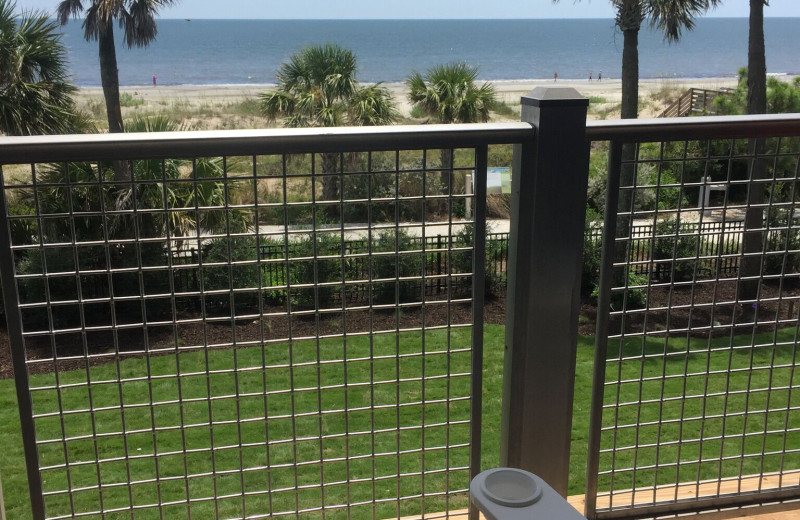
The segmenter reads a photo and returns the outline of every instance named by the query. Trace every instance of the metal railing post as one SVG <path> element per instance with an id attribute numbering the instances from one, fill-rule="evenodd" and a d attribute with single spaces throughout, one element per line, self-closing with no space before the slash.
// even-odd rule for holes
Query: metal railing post
<path id="1" fill-rule="evenodd" d="M 2 484 L 2 480 L 0 477 L 0 520 L 6 520 L 5 508 L 4 504 L 3 491 Z"/>
<path id="2" fill-rule="evenodd" d="M 580 286 L 589 154 L 585 135 L 588 100 L 571 88 L 539 88 L 522 98 L 522 121 L 532 123 L 536 129 L 534 141 L 515 146 L 513 162 L 511 234 L 509 248 L 507 307 L 501 448 L 501 466 L 521 468 L 539 475 L 564 497 L 568 488 L 571 433 L 578 318 L 580 306 Z"/>

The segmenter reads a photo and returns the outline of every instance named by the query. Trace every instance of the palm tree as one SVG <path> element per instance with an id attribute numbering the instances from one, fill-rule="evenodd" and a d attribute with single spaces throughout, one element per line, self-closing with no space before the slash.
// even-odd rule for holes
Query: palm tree
<path id="1" fill-rule="evenodd" d="M 621 115 L 623 119 L 638 117 L 638 90 L 639 74 L 638 37 L 642 24 L 648 20 L 652 27 L 662 31 L 667 42 L 674 42 L 679 40 L 684 29 L 691 30 L 694 26 L 694 18 L 719 4 L 723 0 L 609 0 L 616 11 L 615 24 L 623 34 L 622 81 L 622 94 Z"/>
<path id="2" fill-rule="evenodd" d="M 747 84 L 747 114 L 763 114 L 767 112 L 767 88 L 764 31 L 764 6 L 769 4 L 767 0 L 750 0 Z M 765 234 L 762 230 L 764 214 L 763 207 L 766 185 L 759 183 L 755 184 L 751 182 L 748 187 L 747 200 L 747 209 L 745 213 L 745 229 L 742 246 L 743 256 L 740 267 L 740 278 L 755 278 L 761 272 L 761 258 L 751 253 L 763 252 Z M 759 279 L 744 279 L 739 282 L 737 290 L 739 300 L 756 300 L 758 293 Z M 754 159 L 751 164 L 750 180 L 763 179 L 767 174 L 767 168 L 763 159 Z M 755 157 L 761 156 L 764 150 L 763 140 L 752 139 L 747 143 L 751 154 Z M 753 315 L 752 306 L 742 305 L 743 320 L 747 322 Z"/>
<path id="3" fill-rule="evenodd" d="M 609 0 L 616 11 L 615 23 L 623 35 L 621 119 L 638 118 L 639 57 L 638 52 L 638 37 L 642 24 L 648 20 L 651 27 L 661 31 L 668 42 L 678 41 L 684 29 L 691 30 L 694 26 L 694 18 L 720 3 L 722 0 Z M 624 188 L 632 186 L 634 180 L 636 147 L 632 144 L 624 144 L 622 151 L 623 166 L 620 173 L 620 186 Z M 633 190 L 626 189 L 620 192 L 618 204 L 619 211 L 627 213 L 632 210 Z M 625 214 L 617 218 L 617 237 L 626 237 L 630 235 L 630 215 Z M 627 254 L 624 241 L 620 241 L 617 246 L 616 255 L 618 259 L 625 259 Z M 615 285 L 625 284 L 625 273 L 621 270 L 615 273 Z"/>
<path id="4" fill-rule="evenodd" d="M 0 131 L 8 135 L 21 135 L 66 133 L 75 131 L 78 119 L 72 97 L 75 87 L 69 83 L 66 67 L 66 52 L 61 42 L 57 24 L 50 22 L 44 14 L 26 11 L 19 19 L 15 14 L 15 1 L 0 0 Z"/>
<path id="5" fill-rule="evenodd" d="M 334 44 L 308 46 L 292 56 L 288 62 L 282 64 L 277 74 L 278 89 L 260 94 L 262 112 L 272 121 L 279 117 L 285 117 L 284 127 L 374 126 L 391 124 L 397 120 L 398 115 L 389 91 L 379 84 L 359 88 L 356 77 L 357 68 L 356 57 L 351 51 Z M 323 198 L 330 201 L 338 198 L 338 178 L 333 175 L 326 175 L 323 179 Z M 338 153 L 322 154 L 322 172 L 326 174 L 337 173 Z"/>
<path id="6" fill-rule="evenodd" d="M 494 86 L 487 82 L 479 86 L 476 82 L 479 70 L 465 63 L 455 63 L 431 67 L 424 75 L 414 71 L 407 79 L 408 97 L 412 104 L 436 122 L 444 124 L 485 122 L 489 120 L 490 110 L 497 101 Z M 442 170 L 441 181 L 443 186 L 448 186 L 452 167 L 452 149 L 441 150 L 441 164 Z"/>
<path id="7" fill-rule="evenodd" d="M 70 18 L 84 14 L 84 36 L 87 41 L 97 40 L 99 45 L 99 55 L 102 86 L 106 104 L 109 132 L 124 132 L 124 127 L 121 112 L 118 71 L 114 35 L 114 21 L 118 22 L 119 26 L 124 32 L 124 43 L 129 47 L 146 47 L 157 36 L 157 27 L 155 17 L 160 8 L 175 4 L 178 0 L 88 0 L 86 9 L 83 0 L 62 0 L 58 6 L 57 13 L 61 25 L 67 24 Z"/>

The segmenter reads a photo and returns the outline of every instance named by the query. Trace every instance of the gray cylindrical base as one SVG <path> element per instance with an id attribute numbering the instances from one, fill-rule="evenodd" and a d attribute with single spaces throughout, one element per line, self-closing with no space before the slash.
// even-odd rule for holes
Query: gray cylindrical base
<path id="1" fill-rule="evenodd" d="M 530 472 L 513 468 L 497 468 L 482 472 L 473 479 L 470 486 L 471 500 L 488 520 L 586 520 L 571 505 L 543 480 Z"/>

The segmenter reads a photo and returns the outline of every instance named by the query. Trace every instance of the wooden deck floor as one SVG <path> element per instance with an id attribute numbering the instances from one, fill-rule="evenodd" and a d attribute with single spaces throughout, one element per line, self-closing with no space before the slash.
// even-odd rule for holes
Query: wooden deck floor
<path id="1" fill-rule="evenodd" d="M 783 474 L 782 481 L 778 476 L 750 477 L 727 481 L 718 486 L 718 483 L 696 484 L 685 484 L 674 487 L 665 487 L 657 489 L 655 495 L 657 501 L 665 501 L 674 500 L 677 492 L 678 499 L 685 499 L 722 494 L 753 491 L 760 489 L 767 490 L 796 485 L 800 488 L 800 472 L 788 472 Z M 800 499 L 772 505 L 741 507 L 695 514 L 682 514 L 678 516 L 661 516 L 658 518 L 671 518 L 703 520 L 747 519 L 754 520 L 800 520 Z M 583 515 L 585 505 L 585 495 L 569 496 L 568 502 Z M 653 501 L 653 491 L 637 490 L 635 497 L 635 503 L 649 503 Z M 635 496 L 631 493 L 619 492 L 614 495 L 614 504 L 630 503 Z M 455 520 L 468 520 L 467 510 L 451 512 L 449 518 Z M 608 507 L 608 497 L 598 497 L 598 507 Z M 421 520 L 420 517 L 409 517 L 401 520 Z M 426 515 L 426 518 L 434 518 L 439 515 Z"/>

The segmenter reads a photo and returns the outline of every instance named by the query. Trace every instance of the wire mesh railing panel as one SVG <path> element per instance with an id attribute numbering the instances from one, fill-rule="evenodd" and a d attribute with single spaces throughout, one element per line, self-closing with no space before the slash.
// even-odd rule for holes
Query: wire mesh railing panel
<path id="1" fill-rule="evenodd" d="M 467 508 L 473 444 L 473 378 L 477 334 L 473 333 L 473 304 L 480 315 L 483 301 L 473 301 L 473 280 L 482 283 L 483 272 L 473 273 L 475 221 L 485 219 L 485 204 L 472 200 L 475 218 L 465 218 L 465 179 L 485 166 L 486 146 L 461 148 L 144 159 L 93 160 L 90 148 L 82 161 L 3 166 L 4 225 L 10 237 L 6 276 L 19 302 L 19 312 L 8 315 L 20 328 L 13 355 L 27 375 L 30 406 L 21 416 L 32 425 L 37 457 L 27 462 L 41 486 L 40 500 L 47 518 L 383 518 L 422 515 L 436 517 Z"/>
<path id="2" fill-rule="evenodd" d="M 606 256 L 613 264 L 599 284 L 609 292 L 598 336 L 598 350 L 606 355 L 596 374 L 604 379 L 601 412 L 592 425 L 599 440 L 598 472 L 589 475 L 589 488 L 596 496 L 596 517 L 615 517 L 679 511 L 744 499 L 800 494 L 800 375 L 798 353 L 798 320 L 800 292 L 800 165 L 800 137 L 754 139 L 716 139 L 610 144 L 617 151 L 609 155 L 610 190 L 605 197 L 619 209 L 607 208 L 604 227 L 614 238 L 606 242 Z"/>

